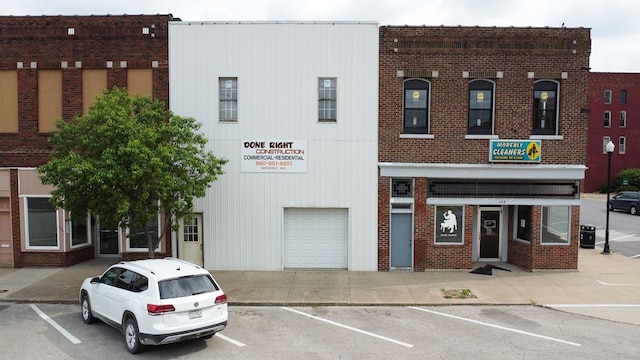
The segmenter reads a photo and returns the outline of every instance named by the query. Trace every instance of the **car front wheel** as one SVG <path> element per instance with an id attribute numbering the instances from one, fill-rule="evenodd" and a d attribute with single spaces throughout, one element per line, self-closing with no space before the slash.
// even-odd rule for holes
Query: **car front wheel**
<path id="1" fill-rule="evenodd" d="M 126 320 L 124 335 L 127 349 L 130 353 L 135 354 L 140 352 L 144 350 L 144 346 L 140 343 L 139 338 L 139 332 L 138 327 L 136 322 L 132 317 Z"/>
<path id="2" fill-rule="evenodd" d="M 96 319 L 92 314 L 91 305 L 87 295 L 86 294 L 82 296 L 81 305 L 81 310 L 83 321 L 87 324 L 95 323 Z"/>
<path id="3" fill-rule="evenodd" d="M 635 205 L 632 205 L 630 208 L 630 214 L 634 215 L 638 215 L 637 209 Z"/>

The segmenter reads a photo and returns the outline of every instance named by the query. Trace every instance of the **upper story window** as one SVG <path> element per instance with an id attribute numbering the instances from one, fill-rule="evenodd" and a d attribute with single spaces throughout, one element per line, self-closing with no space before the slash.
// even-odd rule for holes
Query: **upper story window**
<path id="1" fill-rule="evenodd" d="M 604 123 L 604 127 L 608 127 L 607 128 L 611 126 L 611 112 L 609 111 L 604 111 L 603 116 Z"/>
<path id="2" fill-rule="evenodd" d="M 603 139 L 602 150 L 603 154 L 606 154 L 607 152 L 606 150 L 606 146 L 611 140 L 612 139 L 608 136 L 604 136 Z"/>
<path id="3" fill-rule="evenodd" d="M 430 85 L 427 81 L 418 79 L 406 80 L 404 86 L 404 109 L 403 132 L 410 134 L 429 134 L 429 111 Z"/>
<path id="4" fill-rule="evenodd" d="M 333 122 L 337 121 L 337 78 L 319 78 L 318 83 L 318 113 L 319 111 L 318 120 L 322 122 Z"/>
<path id="5" fill-rule="evenodd" d="M 627 117 L 626 111 L 620 111 L 620 121 L 619 126 L 622 128 L 626 127 L 626 123 Z"/>
<path id="6" fill-rule="evenodd" d="M 620 95 L 620 103 L 623 105 L 627 104 L 627 90 L 621 90 Z"/>
<path id="7" fill-rule="evenodd" d="M 494 85 L 492 82 L 485 80 L 476 80 L 469 83 L 469 104 L 468 127 L 468 134 L 484 134 L 489 135 L 493 134 L 494 102 Z"/>
<path id="8" fill-rule="evenodd" d="M 549 81 L 539 81 L 534 84 L 533 124 L 533 134 L 542 135 L 556 135 L 557 131 L 558 114 L 557 110 L 558 104 L 558 99 L 557 95 L 559 86 L 557 82 Z"/>
<path id="9" fill-rule="evenodd" d="M 626 137 L 622 136 L 619 139 L 619 143 L 618 150 L 620 154 L 625 154 L 626 152 Z"/>
<path id="10" fill-rule="evenodd" d="M 604 93 L 604 103 L 607 104 L 611 104 L 612 92 L 611 90 L 605 90 Z"/>
<path id="11" fill-rule="evenodd" d="M 227 122 L 236 122 L 238 119 L 238 113 L 237 102 L 238 98 L 237 89 L 237 78 L 219 78 L 219 120 Z"/>

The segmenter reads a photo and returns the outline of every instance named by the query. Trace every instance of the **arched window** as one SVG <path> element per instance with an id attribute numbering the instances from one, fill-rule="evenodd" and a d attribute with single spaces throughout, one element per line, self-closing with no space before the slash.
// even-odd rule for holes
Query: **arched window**
<path id="1" fill-rule="evenodd" d="M 558 106 L 558 83 L 551 81 L 539 81 L 534 84 L 533 119 L 533 134 L 544 135 L 557 135 L 557 130 L 558 114 L 557 110 Z"/>
<path id="2" fill-rule="evenodd" d="M 485 80 L 474 80 L 469 83 L 469 95 L 468 134 L 478 134 L 489 135 L 493 134 L 494 124 L 494 86 L 493 82 Z"/>
<path id="3" fill-rule="evenodd" d="M 429 113 L 430 85 L 427 81 L 418 79 L 406 80 L 404 86 L 404 111 L 403 132 L 409 134 L 429 134 Z"/>

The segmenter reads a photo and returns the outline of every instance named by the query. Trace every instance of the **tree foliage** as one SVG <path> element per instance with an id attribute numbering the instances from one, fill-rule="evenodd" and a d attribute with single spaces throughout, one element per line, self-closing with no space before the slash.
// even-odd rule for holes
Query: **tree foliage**
<path id="1" fill-rule="evenodd" d="M 176 220 L 181 218 L 190 219 L 193 214 L 192 198 L 204 196 L 206 190 L 223 172 L 222 167 L 228 160 L 217 158 L 205 148 L 208 139 L 198 132 L 201 125 L 192 118 L 180 117 L 167 110 L 164 102 L 145 97 L 131 97 L 123 90 L 115 88 L 103 93 L 85 115 L 76 118 L 71 123 L 57 119 L 56 128 L 49 140 L 54 148 L 49 162 L 39 167 L 38 172 L 43 183 L 53 185 L 51 205 L 70 211 L 72 217 L 85 217 L 88 211 L 99 219 L 102 226 L 116 228 L 144 229 L 151 258 L 158 244 L 171 229 L 177 229 Z M 159 212 L 163 212 L 161 233 L 154 237 L 146 230 L 148 222 L 157 220 Z"/>
<path id="2" fill-rule="evenodd" d="M 614 186 L 617 191 L 636 191 L 640 190 L 640 168 L 630 168 L 620 171 L 615 177 L 615 181 Z"/>

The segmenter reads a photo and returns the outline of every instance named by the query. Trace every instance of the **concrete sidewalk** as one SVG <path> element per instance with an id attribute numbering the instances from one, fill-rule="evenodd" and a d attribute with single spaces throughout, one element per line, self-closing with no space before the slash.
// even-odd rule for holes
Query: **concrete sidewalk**
<path id="1" fill-rule="evenodd" d="M 603 255 L 600 249 L 579 249 L 579 269 L 575 271 L 551 271 L 527 272 L 509 264 L 495 264 L 510 271 L 493 269 L 492 275 L 477 274 L 466 271 L 383 272 L 326 271 L 211 271 L 229 297 L 229 305 L 306 305 L 364 305 L 368 306 L 389 305 L 538 305 L 601 318 L 640 325 L 640 261 L 615 254 Z M 67 268 L 34 268 L 14 269 L 0 268 L 0 302 L 41 303 L 78 303 L 78 291 L 83 278 L 100 274 L 117 259 L 98 258 Z M 486 264 L 476 264 L 475 269 Z"/>

